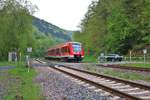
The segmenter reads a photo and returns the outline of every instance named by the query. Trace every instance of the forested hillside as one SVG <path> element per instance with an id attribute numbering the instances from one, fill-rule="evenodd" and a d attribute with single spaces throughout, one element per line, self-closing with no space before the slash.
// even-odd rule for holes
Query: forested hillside
<path id="1" fill-rule="evenodd" d="M 70 31 L 65 30 L 60 28 L 59 27 L 45 21 L 35 17 L 33 17 L 33 24 L 37 29 L 40 33 L 48 37 L 52 37 L 58 39 L 62 41 L 70 41 L 71 39 L 70 35 L 68 35 L 73 33 Z"/>
<path id="2" fill-rule="evenodd" d="M 25 54 L 27 54 L 26 48 L 31 47 L 33 48 L 33 52 L 32 55 L 37 57 L 42 56 L 43 56 L 46 49 L 53 45 L 57 44 L 57 43 L 69 41 L 71 40 L 71 36 L 72 32 L 71 31 L 67 31 L 62 29 L 43 20 L 33 17 L 33 15 L 36 10 L 36 6 L 32 5 L 32 3 L 27 0 L 1 0 L 0 3 L 0 60 L 7 60 L 8 58 L 8 53 L 11 52 L 16 52 L 18 57 L 20 57 L 19 56 L 23 58 Z"/>
<path id="3" fill-rule="evenodd" d="M 108 53 L 113 53 L 128 54 L 129 50 L 133 50 L 142 49 L 150 45 L 150 0 L 99 0 L 97 1 L 93 1 L 89 7 L 88 11 L 85 16 L 80 26 L 81 27 L 81 31 L 79 32 L 75 32 L 74 36 L 74 40 L 82 42 L 84 44 L 86 52 L 90 52 L 92 54 L 97 55 L 101 52 Z"/>
<path id="4" fill-rule="evenodd" d="M 72 31 L 68 31 L 60 28 L 59 27 L 45 21 L 37 18 L 35 17 L 33 17 L 33 35 L 35 40 L 34 51 L 33 56 L 39 57 L 43 57 L 44 56 L 47 49 L 48 48 L 49 48 L 54 45 L 64 42 L 71 41 L 72 39 L 72 33 L 73 33 Z"/>

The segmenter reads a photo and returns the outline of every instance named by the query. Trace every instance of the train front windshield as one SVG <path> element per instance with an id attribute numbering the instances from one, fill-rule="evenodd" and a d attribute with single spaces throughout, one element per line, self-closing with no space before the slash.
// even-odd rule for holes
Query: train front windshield
<path id="1" fill-rule="evenodd" d="M 73 44 L 73 48 L 74 52 L 81 52 L 81 45 L 79 44 Z"/>

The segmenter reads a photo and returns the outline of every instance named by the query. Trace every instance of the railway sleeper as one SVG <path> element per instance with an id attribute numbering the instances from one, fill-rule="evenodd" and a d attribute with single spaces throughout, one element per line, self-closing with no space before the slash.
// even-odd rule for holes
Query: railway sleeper
<path id="1" fill-rule="evenodd" d="M 135 95 L 140 95 L 150 93 L 150 91 L 142 91 L 138 92 L 132 92 L 128 94 Z"/>
<path id="2" fill-rule="evenodd" d="M 126 85 L 122 86 L 116 86 L 112 88 L 118 89 L 129 88 L 131 88 L 130 85 Z"/>
<path id="3" fill-rule="evenodd" d="M 124 88 L 126 89 L 120 89 L 120 91 L 127 92 L 135 90 L 139 90 L 139 88 L 126 88 L 128 89 Z"/>
<path id="4" fill-rule="evenodd" d="M 150 96 L 141 96 L 142 99 L 146 100 L 150 100 Z"/>

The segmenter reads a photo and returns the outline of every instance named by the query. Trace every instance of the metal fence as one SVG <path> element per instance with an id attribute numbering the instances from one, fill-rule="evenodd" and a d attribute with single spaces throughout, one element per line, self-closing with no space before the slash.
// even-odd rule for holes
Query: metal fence
<path id="1" fill-rule="evenodd" d="M 136 56 L 131 57 L 127 56 L 124 56 L 121 62 L 143 62 L 150 63 L 150 57 L 148 56 L 147 55 L 144 59 L 144 56 L 138 56 L 134 57 Z M 106 62 L 108 61 L 106 59 L 102 59 L 99 57 L 97 58 L 98 62 L 103 62 L 101 63 Z"/>
<path id="2" fill-rule="evenodd" d="M 123 56 L 123 61 L 127 61 L 134 62 L 132 61 L 143 62 L 150 62 L 150 57 L 145 57 L 144 59 L 144 56 L 133 57 L 125 56 L 124 58 Z"/>

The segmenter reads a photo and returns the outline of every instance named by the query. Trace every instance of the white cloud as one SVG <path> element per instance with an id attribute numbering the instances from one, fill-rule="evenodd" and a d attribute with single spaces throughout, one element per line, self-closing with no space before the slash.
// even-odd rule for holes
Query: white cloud
<path id="1" fill-rule="evenodd" d="M 79 24 L 81 20 L 84 16 L 84 15 L 87 11 L 89 9 L 87 9 L 92 0 L 28 0 L 30 1 L 34 4 L 38 6 L 39 10 L 39 11 L 34 14 L 35 16 L 45 20 L 62 28 L 69 30 L 74 30 L 78 29 L 77 27 Z"/>

